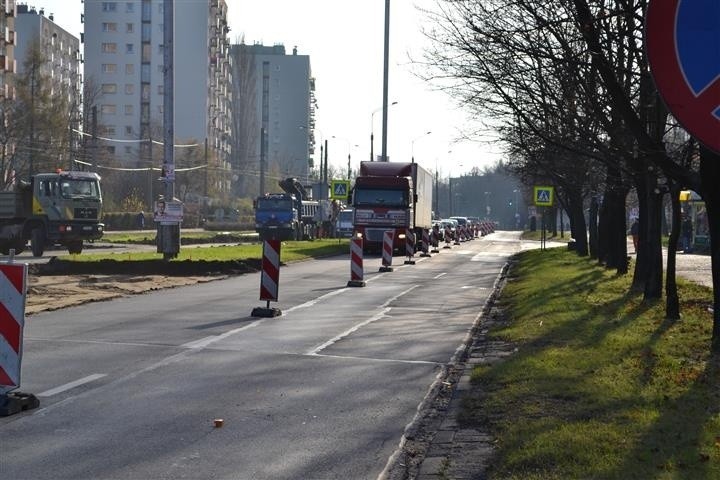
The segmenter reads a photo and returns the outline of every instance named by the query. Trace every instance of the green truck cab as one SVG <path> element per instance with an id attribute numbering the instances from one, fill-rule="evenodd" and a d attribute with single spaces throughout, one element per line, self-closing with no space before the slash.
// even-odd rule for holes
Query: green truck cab
<path id="1" fill-rule="evenodd" d="M 83 241 L 101 239 L 105 227 L 100 221 L 102 213 L 102 197 L 100 185 L 100 177 L 97 173 L 74 171 L 59 171 L 55 173 L 40 173 L 32 176 L 30 182 L 21 182 L 11 191 L 0 192 L 0 253 L 7 255 L 12 248 L 18 253 L 23 252 L 29 240 L 33 256 L 41 257 L 47 245 L 58 244 L 65 246 L 70 254 L 82 253 Z"/>

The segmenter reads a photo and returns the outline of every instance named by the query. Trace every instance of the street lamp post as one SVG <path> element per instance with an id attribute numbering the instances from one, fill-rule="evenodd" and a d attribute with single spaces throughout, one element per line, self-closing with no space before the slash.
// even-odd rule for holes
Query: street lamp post
<path id="1" fill-rule="evenodd" d="M 348 171 L 347 178 L 349 180 L 350 180 L 351 174 L 351 144 L 349 140 L 345 138 L 332 135 L 333 140 L 334 139 L 346 141 L 348 149 L 347 164 Z M 353 145 L 354 147 L 358 147 L 359 145 L 355 144 L 357 145 Z"/>
<path id="2" fill-rule="evenodd" d="M 370 161 L 374 161 L 374 114 L 384 109 L 382 105 L 371 113 L 371 123 L 370 146 Z M 399 102 L 395 101 L 390 104 L 390 106 L 396 105 Z"/>
<path id="3" fill-rule="evenodd" d="M 417 137 L 411 141 L 411 163 L 415 163 L 414 158 L 414 143 L 418 140 L 432 133 L 431 131 L 427 131 L 427 132 Z"/>

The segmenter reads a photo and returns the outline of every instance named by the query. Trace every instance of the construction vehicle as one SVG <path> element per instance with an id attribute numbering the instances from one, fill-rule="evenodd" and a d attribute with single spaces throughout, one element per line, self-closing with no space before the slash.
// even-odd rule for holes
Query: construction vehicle
<path id="1" fill-rule="evenodd" d="M 354 209 L 354 235 L 363 238 L 363 248 L 368 251 L 381 250 L 384 232 L 390 230 L 394 231 L 394 250 L 405 250 L 406 233 L 408 229 L 412 230 L 416 239 L 422 238 L 422 231 L 432 227 L 432 211 L 433 177 L 429 172 L 416 163 L 386 162 L 378 162 L 362 161 L 360 167 L 360 171 L 352 191 L 352 205 Z"/>
<path id="2" fill-rule="evenodd" d="M 58 244 L 63 245 L 72 254 L 78 254 L 82 252 L 84 241 L 96 240 L 102 238 L 104 226 L 100 221 L 102 210 L 102 198 L 100 186 L 100 177 L 97 173 L 74 171 L 59 171 L 55 173 L 41 173 L 31 176 L 29 182 L 21 181 L 16 184 L 13 190 L 0 192 L 0 253 L 7 255 L 12 248 L 17 253 L 24 251 L 29 240 L 33 256 L 38 257 L 42 256 L 47 246 Z"/>
<path id="3" fill-rule="evenodd" d="M 305 189 L 296 178 L 289 178 L 277 182 L 284 193 L 268 193 L 256 198 L 254 202 L 255 212 L 255 226 L 261 240 L 269 239 L 288 240 L 300 240 L 313 237 L 316 224 L 322 220 L 323 214 L 328 208 L 325 204 L 329 202 L 321 202 L 310 200 Z"/>

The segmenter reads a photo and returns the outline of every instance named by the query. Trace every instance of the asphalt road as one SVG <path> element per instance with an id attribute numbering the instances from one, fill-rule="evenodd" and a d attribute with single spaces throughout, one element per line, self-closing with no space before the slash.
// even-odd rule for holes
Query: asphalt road
<path id="1" fill-rule="evenodd" d="M 26 319 L 21 391 L 37 395 L 42 403 L 39 409 L 0 419 L 0 469 L 3 478 L 24 479 L 201 479 L 299 479 L 377 478 L 384 471 L 430 389 L 464 343 L 509 255 L 522 248 L 517 232 L 499 232 L 405 266 L 402 257 L 394 257 L 394 272 L 379 273 L 380 258 L 365 258 L 365 288 L 346 288 L 351 273 L 348 255 L 284 266 L 280 275 L 280 318 L 252 318 L 251 309 L 265 304 L 258 300 L 260 274 L 250 275 L 39 314 Z M 221 429 L 214 426 L 214 419 L 224 419 Z"/>

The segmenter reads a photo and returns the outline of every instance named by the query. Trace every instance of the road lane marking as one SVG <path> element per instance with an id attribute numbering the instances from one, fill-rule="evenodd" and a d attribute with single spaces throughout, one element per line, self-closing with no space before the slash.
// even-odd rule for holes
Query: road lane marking
<path id="1" fill-rule="evenodd" d="M 82 378 L 72 382 L 70 382 L 52 389 L 36 394 L 41 397 L 49 397 L 66 391 L 74 388 L 81 385 L 86 384 L 101 378 L 107 376 L 107 374 L 94 374 Z"/>
<path id="2" fill-rule="evenodd" d="M 317 355 L 318 353 L 363 327 L 380 319 L 385 317 L 387 312 L 391 310 L 390 304 L 399 298 L 410 292 L 420 285 L 413 285 L 413 286 L 400 293 L 384 302 L 380 307 L 382 310 L 364 321 L 357 324 L 310 351 L 306 352 L 306 355 Z"/>
<path id="3" fill-rule="evenodd" d="M 234 334 L 254 327 L 265 321 L 265 319 L 261 319 L 239 328 L 231 330 L 219 335 L 210 336 L 180 345 L 181 348 L 196 349 L 203 349 L 210 345 L 226 338 Z"/>
<path id="4" fill-rule="evenodd" d="M 356 360 L 363 360 L 375 362 L 391 363 L 412 364 L 431 365 L 436 366 L 440 366 L 445 365 L 439 362 L 418 360 L 389 359 L 378 358 L 374 357 L 349 356 L 343 355 L 316 354 L 310 355 L 312 356 L 341 359 Z"/>
<path id="5" fill-rule="evenodd" d="M 444 272 L 439 274 L 432 278 L 435 280 L 441 278 L 443 276 L 447 275 L 447 272 Z"/>

